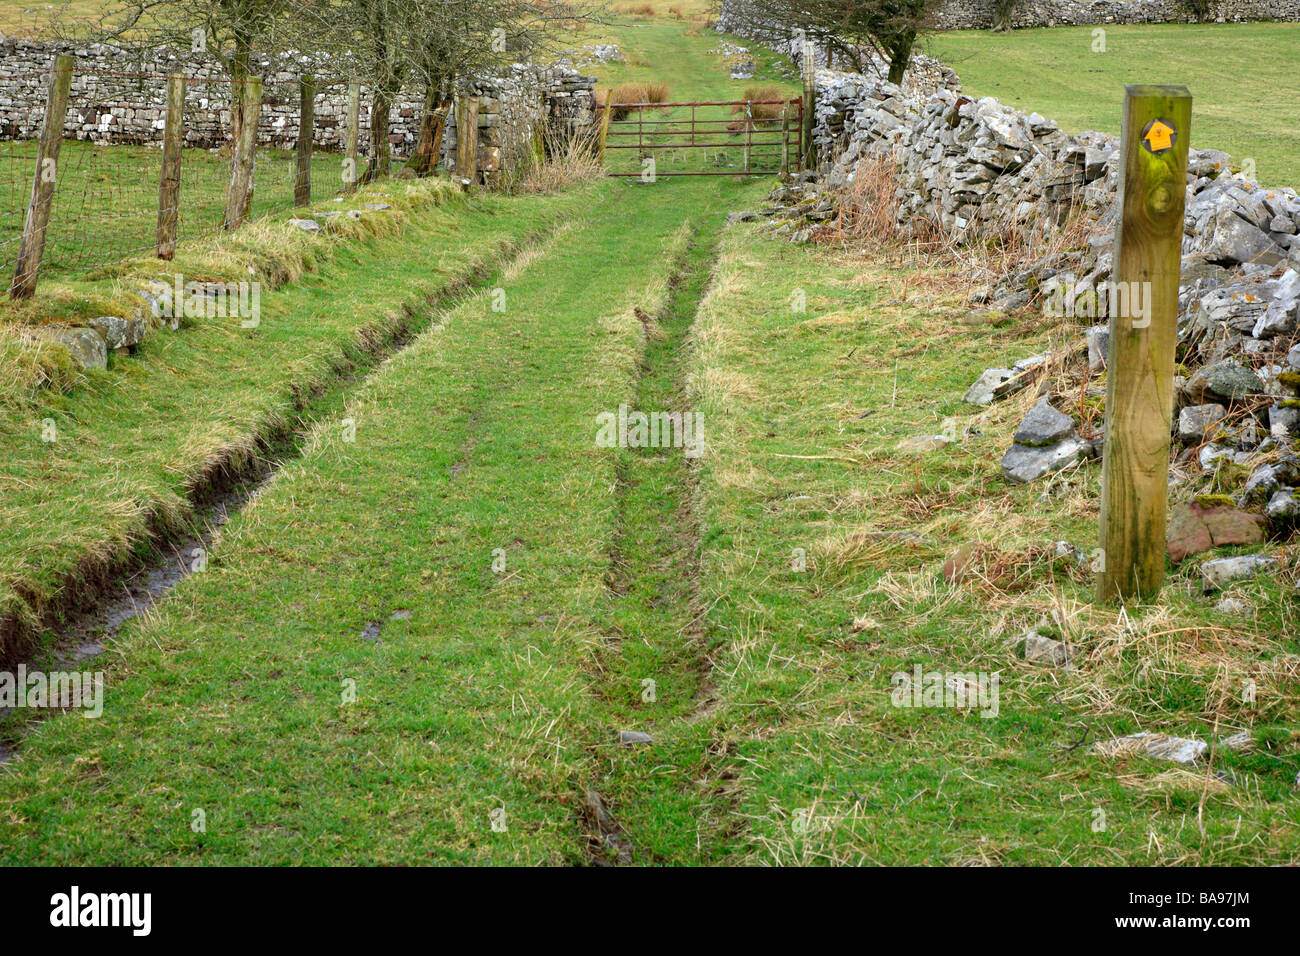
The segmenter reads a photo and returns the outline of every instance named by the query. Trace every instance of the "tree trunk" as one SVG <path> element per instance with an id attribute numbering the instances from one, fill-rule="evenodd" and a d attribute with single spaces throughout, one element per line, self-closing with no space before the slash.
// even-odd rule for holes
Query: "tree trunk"
<path id="1" fill-rule="evenodd" d="M 243 36 L 236 34 L 236 51 L 231 63 L 230 127 L 232 154 L 234 149 L 234 144 L 238 143 L 242 126 L 244 109 L 243 94 L 251 60 L 251 53 L 248 42 Z"/>
<path id="2" fill-rule="evenodd" d="M 391 153 L 389 139 L 389 121 L 391 102 L 391 95 L 383 85 L 376 85 L 373 91 L 370 114 L 370 152 L 369 163 L 365 182 L 375 182 L 379 177 L 389 175 L 391 168 Z"/>
<path id="3" fill-rule="evenodd" d="M 889 44 L 890 62 L 888 81 L 901 86 L 910 58 L 916 35 L 915 30 L 909 30 L 899 35 Z"/>
<path id="4" fill-rule="evenodd" d="M 447 113 L 451 102 L 442 92 L 447 86 L 443 83 L 427 85 L 420 131 L 414 154 L 408 165 L 418 176 L 427 176 L 435 169 L 439 157 Z"/>

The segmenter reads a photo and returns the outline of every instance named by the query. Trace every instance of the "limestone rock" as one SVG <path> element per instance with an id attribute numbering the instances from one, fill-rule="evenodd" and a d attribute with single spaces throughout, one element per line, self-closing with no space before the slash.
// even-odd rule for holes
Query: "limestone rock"
<path id="1" fill-rule="evenodd" d="M 1136 734 L 1096 743 L 1094 751 L 1104 756 L 1116 757 L 1123 756 L 1143 756 L 1185 764 L 1194 763 L 1206 756 L 1209 748 L 1205 742 L 1158 733 L 1144 731 Z"/>
<path id="2" fill-rule="evenodd" d="M 107 349 L 112 350 L 137 345 L 147 335 L 148 323 L 144 318 L 134 318 L 128 319 L 115 316 L 102 316 L 88 320 L 87 325 L 97 331 L 104 338 Z"/>
<path id="3" fill-rule="evenodd" d="M 1225 408 L 1218 404 L 1211 403 L 1202 405 L 1186 406 L 1179 413 L 1177 429 L 1178 438 L 1186 442 L 1199 442 L 1203 440 L 1211 426 L 1223 420 L 1227 414 Z"/>
<path id="4" fill-rule="evenodd" d="M 985 371 L 968 390 L 963 398 L 963 402 L 979 405 L 990 405 L 994 401 L 996 388 L 1013 377 L 1014 373 L 1011 369 L 993 368 Z"/>
<path id="5" fill-rule="evenodd" d="M 1255 576 L 1262 571 L 1277 565 L 1277 559 L 1261 555 L 1245 555 L 1207 561 L 1201 567 L 1203 589 L 1206 593 L 1216 590 L 1233 581 Z"/>
<path id="6" fill-rule="evenodd" d="M 43 333 L 46 337 L 65 346 L 74 360 L 86 369 L 107 369 L 107 349 L 105 340 L 96 330 L 89 328 L 73 328 L 71 329 L 52 329 Z"/>
<path id="7" fill-rule="evenodd" d="M 1295 489 L 1281 489 L 1273 493 L 1266 507 L 1266 513 L 1268 517 L 1276 522 L 1291 522 L 1300 517 L 1300 493 Z"/>
<path id="8" fill-rule="evenodd" d="M 1044 401 L 1033 407 L 1022 421 L 1013 437 L 1014 443 L 1031 447 L 1040 447 L 1057 444 L 1075 433 L 1075 423 L 1071 417 L 1060 412 Z"/>
<path id="9" fill-rule="evenodd" d="M 1013 483 L 1028 483 L 1045 475 L 1076 464 L 1092 456 L 1094 447 L 1089 443 L 1077 438 L 1070 438 L 1053 445 L 1038 447 L 1013 444 L 1004 455 L 1001 461 L 1001 467 L 1004 478 Z"/>
<path id="10" fill-rule="evenodd" d="M 1098 325 L 1089 328 L 1086 332 L 1089 370 L 1095 372 L 1103 370 L 1108 363 L 1109 333 L 1109 325 Z"/>
<path id="11" fill-rule="evenodd" d="M 1024 645 L 1024 654 L 1027 661 L 1046 664 L 1060 667 L 1064 667 L 1070 664 L 1071 658 L 1068 646 L 1063 642 L 1046 637 L 1033 631 L 1025 634 Z"/>
<path id="12" fill-rule="evenodd" d="M 1200 368 L 1191 377 L 1184 388 L 1184 393 L 1195 401 L 1239 401 L 1264 391 L 1263 383 L 1255 373 L 1235 361 L 1227 360 Z"/>
<path id="13" fill-rule="evenodd" d="M 897 447 L 900 452 L 913 455 L 922 454 L 940 449 L 951 443 L 951 439 L 943 435 L 927 435 L 925 436 L 915 436 L 903 440 Z"/>

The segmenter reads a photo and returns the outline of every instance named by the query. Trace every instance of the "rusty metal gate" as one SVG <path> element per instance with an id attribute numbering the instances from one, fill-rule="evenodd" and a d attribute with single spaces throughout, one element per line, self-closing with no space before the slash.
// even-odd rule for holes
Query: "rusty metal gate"
<path id="1" fill-rule="evenodd" d="M 776 175 L 801 169 L 804 152 L 803 131 L 803 101 L 797 98 L 788 100 L 723 101 L 613 104 L 604 132 L 604 148 L 610 177 L 646 177 L 648 159 L 653 176 L 748 175 Z M 680 165 L 704 167 L 687 169 L 671 168 Z"/>

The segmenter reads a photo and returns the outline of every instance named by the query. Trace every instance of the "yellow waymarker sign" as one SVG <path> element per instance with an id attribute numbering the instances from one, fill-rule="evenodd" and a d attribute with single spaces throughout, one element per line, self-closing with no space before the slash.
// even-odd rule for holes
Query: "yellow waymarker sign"
<path id="1" fill-rule="evenodd" d="M 1142 143 L 1149 152 L 1156 154 L 1164 152 L 1171 148 L 1176 139 L 1176 131 L 1173 127 L 1161 120 L 1152 120 L 1143 132 Z"/>

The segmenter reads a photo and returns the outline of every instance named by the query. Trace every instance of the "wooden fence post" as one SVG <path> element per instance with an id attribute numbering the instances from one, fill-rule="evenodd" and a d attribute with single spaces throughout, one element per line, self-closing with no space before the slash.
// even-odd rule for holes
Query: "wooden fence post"
<path id="1" fill-rule="evenodd" d="M 71 55 L 57 55 L 55 59 L 38 148 L 33 186 L 16 260 L 10 294 L 13 299 L 27 299 L 34 293 L 46 239 L 58 169 L 58 159 L 62 140 L 74 60 Z"/>
<path id="2" fill-rule="evenodd" d="M 816 54 L 814 42 L 804 36 L 802 41 L 801 68 L 803 83 L 803 129 L 802 133 L 804 152 L 802 160 L 805 169 L 815 168 L 816 159 L 813 141 L 813 133 L 815 117 L 816 89 Z"/>
<path id="3" fill-rule="evenodd" d="M 250 208 L 253 194 L 255 157 L 262 93 L 262 80 L 258 77 L 250 76 L 245 79 L 243 89 L 243 112 L 238 138 L 234 145 L 231 176 L 223 222 L 223 229 L 233 230 L 241 225 Z"/>
<path id="4" fill-rule="evenodd" d="M 599 104 L 602 111 L 599 135 L 599 141 L 598 152 L 601 162 L 604 163 L 606 148 L 606 143 L 611 114 L 612 110 L 609 101 L 609 97 L 607 92 L 605 104 Z M 694 123 L 692 123 L 692 137 L 694 137 Z"/>
<path id="5" fill-rule="evenodd" d="M 457 103 L 456 177 L 476 184 L 477 178 L 478 99 L 472 96 L 461 96 Z"/>
<path id="6" fill-rule="evenodd" d="M 1097 596 L 1106 601 L 1153 597 L 1164 583 L 1169 455 L 1185 189 L 1192 99 L 1185 86 L 1126 86 L 1121 143 L 1123 165 L 1119 188 L 1120 217 L 1116 229 L 1113 282 L 1110 291 L 1110 334 L 1101 511 L 1101 560 Z"/>
<path id="7" fill-rule="evenodd" d="M 344 193 L 348 195 L 356 191 L 358 180 L 358 155 L 360 108 L 360 81 L 351 81 L 348 85 L 347 116 L 346 121 L 346 140 L 343 174 Z"/>
<path id="8" fill-rule="evenodd" d="M 157 258 L 170 261 L 174 256 L 178 232 L 180 189 L 180 171 L 183 142 L 183 108 L 185 88 L 183 75 L 179 73 L 169 74 L 167 85 L 167 106 L 160 183 L 156 252 Z"/>
<path id="9" fill-rule="evenodd" d="M 309 205 L 311 201 L 311 166 L 314 125 L 314 110 L 315 88 L 314 77 L 310 74 L 303 74 L 300 79 L 300 125 L 297 146 L 294 200 L 296 206 L 300 207 Z"/>

